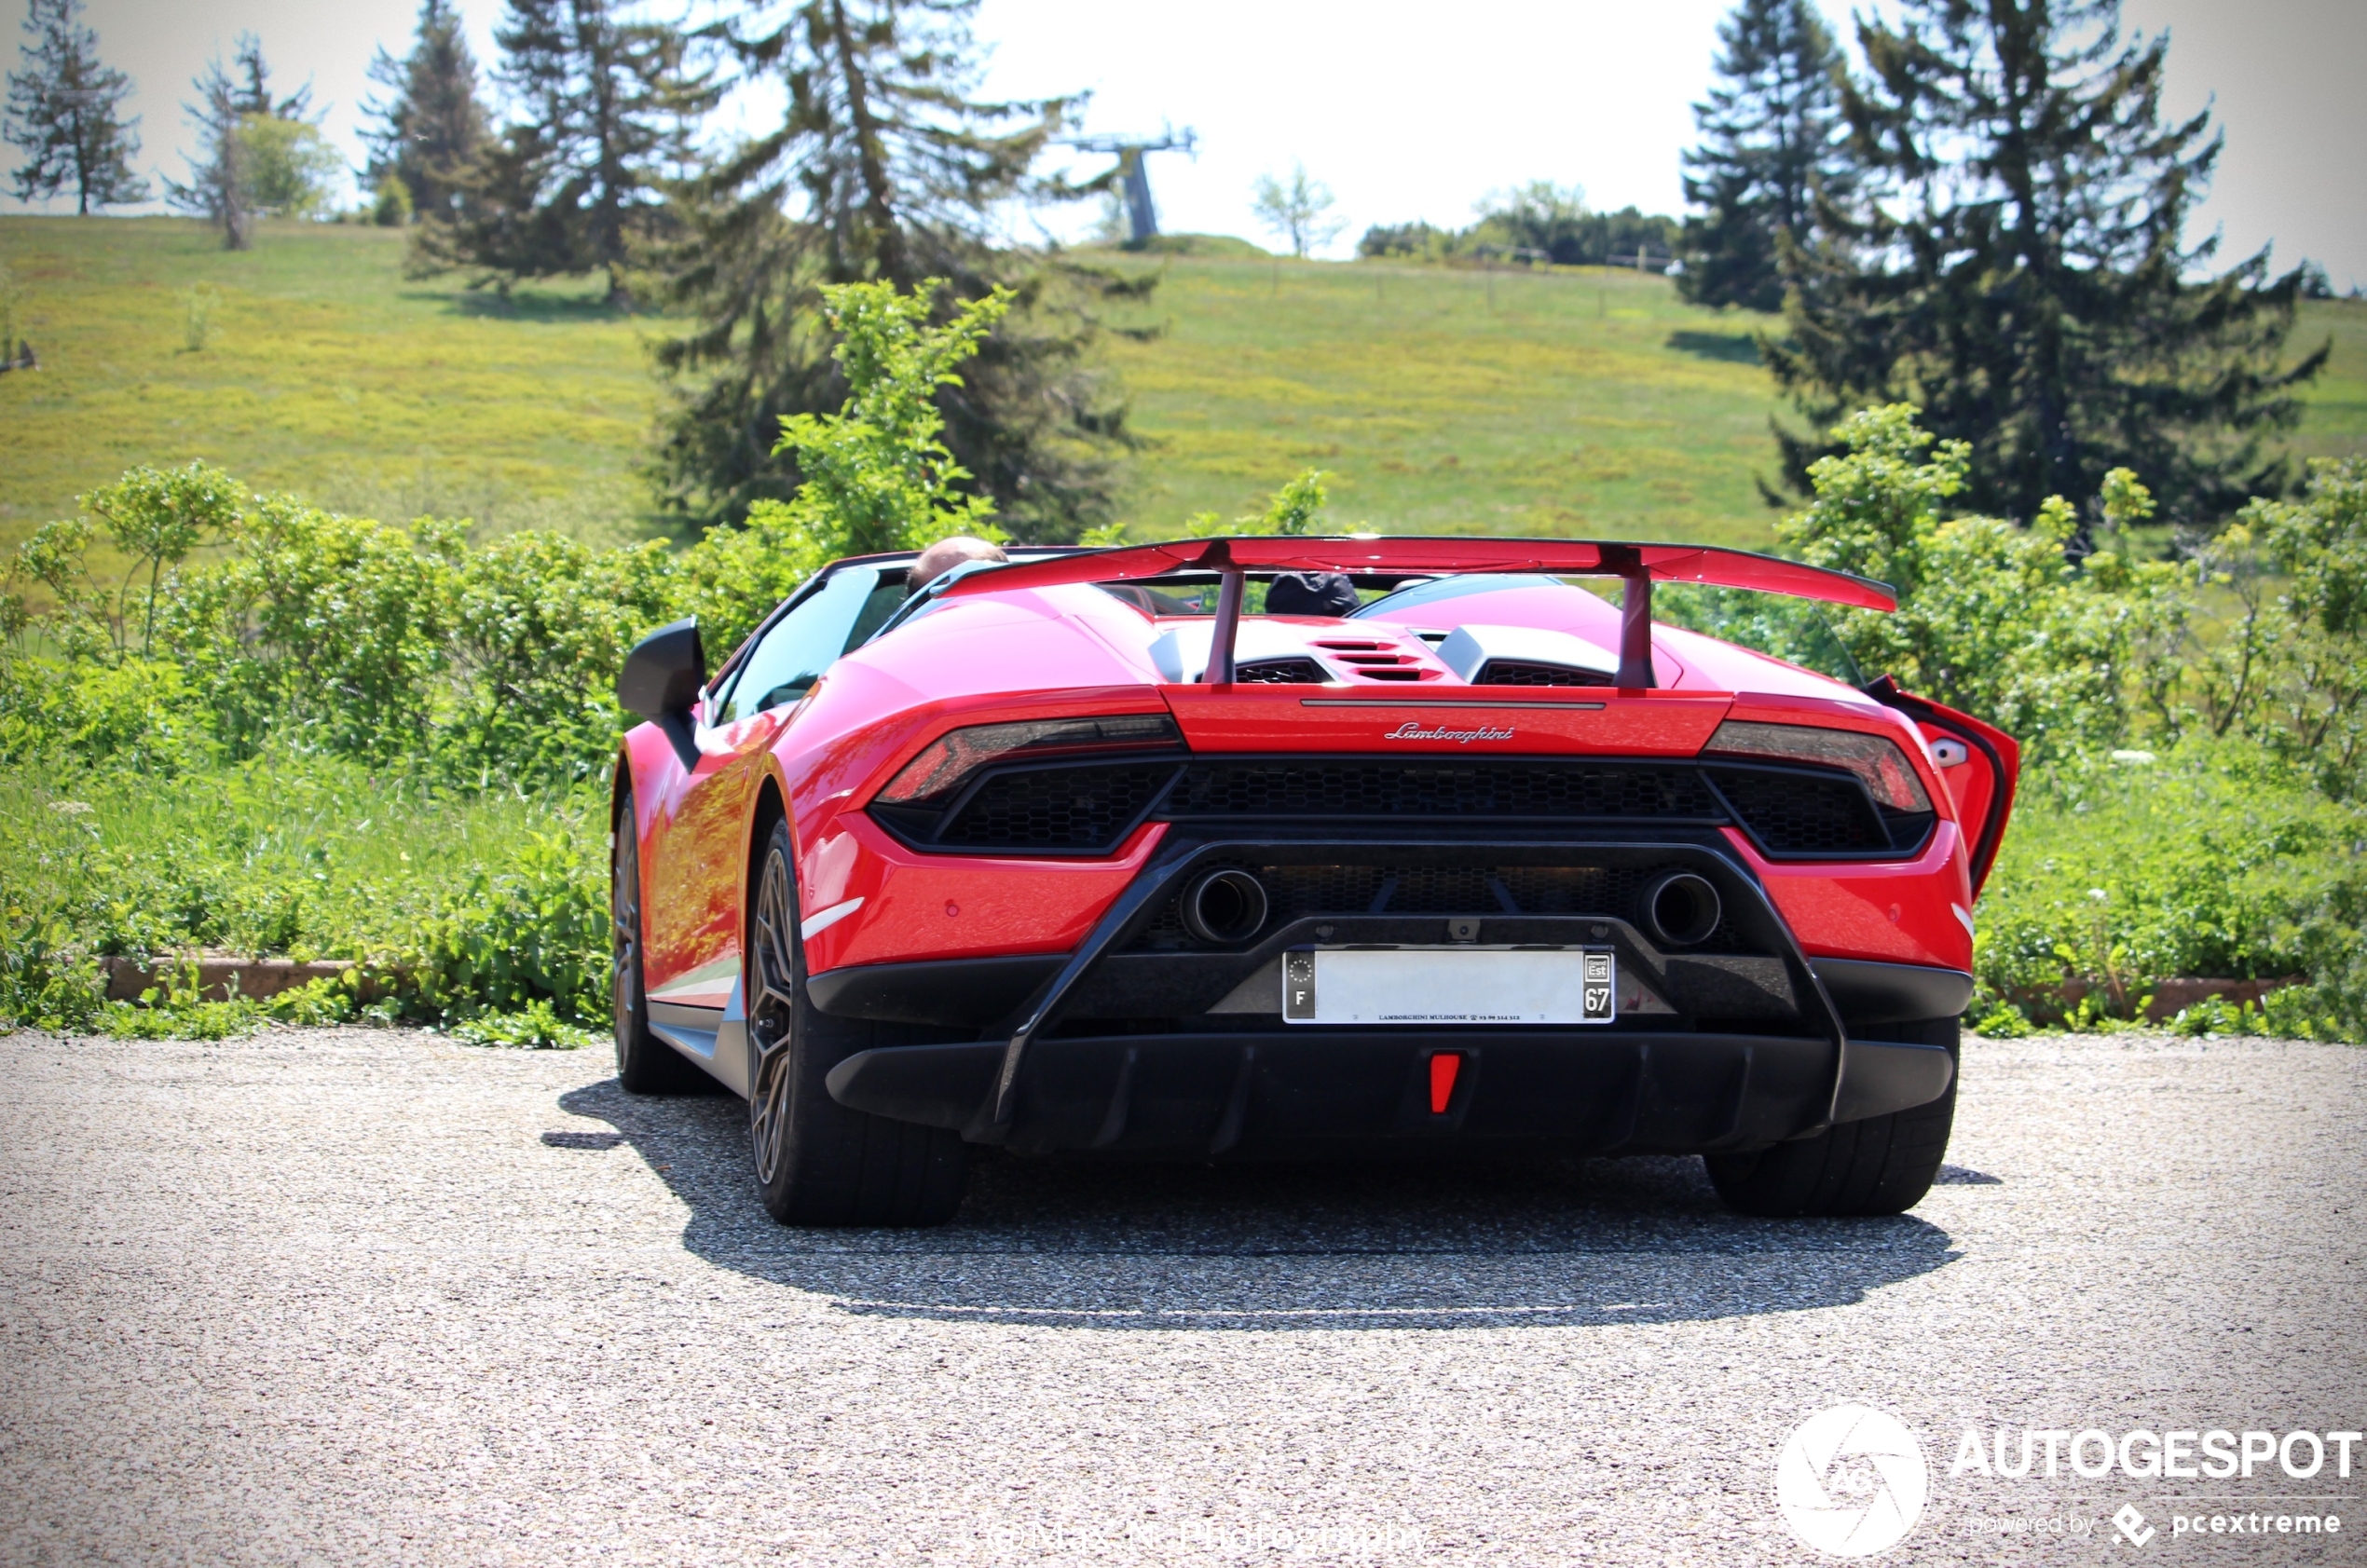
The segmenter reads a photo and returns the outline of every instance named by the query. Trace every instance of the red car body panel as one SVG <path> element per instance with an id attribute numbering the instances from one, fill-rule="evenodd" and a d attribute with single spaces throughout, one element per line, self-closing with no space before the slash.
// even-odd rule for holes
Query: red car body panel
<path id="1" fill-rule="evenodd" d="M 1062 953 L 1074 948 L 1144 866 L 1166 831 L 1164 824 L 1144 824 L 1112 858 L 1088 862 L 918 854 L 903 847 L 860 812 L 848 812 L 828 844 L 855 846 L 844 858 L 854 869 L 840 898 L 863 897 L 862 920 L 837 922 L 808 942 L 808 966 L 816 973 L 846 965 L 1011 954 Z M 816 893 L 812 909 L 828 908 Z"/>

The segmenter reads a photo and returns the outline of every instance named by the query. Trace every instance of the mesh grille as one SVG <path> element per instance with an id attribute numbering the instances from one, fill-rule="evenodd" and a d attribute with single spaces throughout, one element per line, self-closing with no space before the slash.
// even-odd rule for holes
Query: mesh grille
<path id="1" fill-rule="evenodd" d="M 1489 660 L 1480 670 L 1474 684 L 1516 686 L 1567 687 L 1609 686 L 1612 678 L 1598 672 L 1564 666 L 1511 660 Z"/>
<path id="2" fill-rule="evenodd" d="M 1399 763 L 1382 761 L 1202 762 L 1189 766 L 1165 813 L 1172 817 L 1218 817 L 1644 818 L 1717 820 L 1724 813 L 1691 769 L 1526 762 Z"/>
<path id="3" fill-rule="evenodd" d="M 1315 661 L 1306 658 L 1276 658 L 1238 664 L 1235 673 L 1235 682 L 1246 684 L 1325 684 L 1329 677 Z"/>
<path id="4" fill-rule="evenodd" d="M 937 841 L 946 846 L 1069 849 L 1102 848 L 1114 845 L 1171 775 L 1171 765 L 1133 764 L 1058 768 L 1006 772 L 992 777 L 946 825 Z"/>
<path id="5" fill-rule="evenodd" d="M 1772 852 L 1794 854 L 1819 852 L 1863 853 L 1891 850 L 1890 837 L 1861 785 L 1853 779 L 1758 770 L 1712 769 L 1709 774 L 1753 834 Z"/>

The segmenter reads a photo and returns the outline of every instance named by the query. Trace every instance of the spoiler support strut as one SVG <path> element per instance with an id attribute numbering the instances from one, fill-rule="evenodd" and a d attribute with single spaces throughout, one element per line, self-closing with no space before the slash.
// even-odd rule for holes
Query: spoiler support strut
<path id="1" fill-rule="evenodd" d="M 1214 563 L 1220 573 L 1220 586 L 1210 653 L 1201 679 L 1208 684 L 1231 684 L 1235 677 L 1235 659 L 1245 586 L 1244 569 L 1232 563 L 1227 552 Z"/>
<path id="2" fill-rule="evenodd" d="M 1649 689 L 1657 686 L 1650 640 L 1652 579 L 1639 550 L 1633 546 L 1607 544 L 1601 547 L 1601 570 L 1617 576 L 1622 580 L 1620 661 L 1613 679 L 1617 688 L 1629 689 Z"/>

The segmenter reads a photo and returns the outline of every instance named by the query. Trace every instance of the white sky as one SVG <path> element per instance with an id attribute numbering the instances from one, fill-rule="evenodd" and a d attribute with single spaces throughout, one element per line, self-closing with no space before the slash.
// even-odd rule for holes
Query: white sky
<path id="1" fill-rule="evenodd" d="M 1018 96 L 1091 89 L 1088 130 L 1132 131 L 1192 125 L 1202 138 L 1199 157 L 1156 157 L 1151 171 L 1165 229 L 1240 234 L 1266 242 L 1249 210 L 1252 181 L 1299 161 L 1334 191 L 1346 227 L 1331 253 L 1345 254 L 1366 224 L 1418 219 L 1460 225 L 1485 191 L 1535 177 L 1582 184 L 1593 206 L 1679 211 L 1678 153 L 1692 138 L 1690 105 L 1708 83 L 1715 26 L 1730 1 L 1485 0 L 1466 11 L 1385 4 L 1321 5 L 1300 0 L 1214 0 L 1162 7 L 1057 0 L 983 0 L 978 34 L 996 46 L 988 90 Z M 2169 111 L 2183 115 L 2215 99 L 2228 147 L 2201 224 L 2222 229 L 2231 257 L 2274 240 L 2280 264 L 2306 255 L 2326 264 L 2339 288 L 2367 280 L 2367 99 L 2355 81 L 2367 51 L 2367 4 L 2353 0 L 2126 0 L 2129 26 L 2173 29 Z M 146 166 L 182 174 L 188 79 L 243 28 L 259 33 L 284 90 L 308 75 L 330 112 L 326 128 L 357 159 L 366 64 L 376 46 L 406 50 L 417 0 L 88 0 L 104 57 L 135 75 Z M 490 61 L 495 0 L 463 0 L 481 61 Z M 1847 7 L 1821 0 L 1844 31 Z"/>

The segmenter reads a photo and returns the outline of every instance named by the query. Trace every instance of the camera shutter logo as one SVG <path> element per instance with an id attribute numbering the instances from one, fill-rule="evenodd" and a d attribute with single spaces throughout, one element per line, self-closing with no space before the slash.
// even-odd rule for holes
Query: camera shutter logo
<path id="1" fill-rule="evenodd" d="M 1795 1536 L 1817 1550 L 1840 1557 L 1869 1556 L 1888 1549 L 1910 1533 L 1920 1519 L 1928 1493 L 1928 1471 L 1922 1451 L 1913 1435 L 1887 1412 L 1847 1403 L 1818 1412 L 1792 1430 L 1778 1458 L 1776 1494 L 1779 1508 Z"/>

